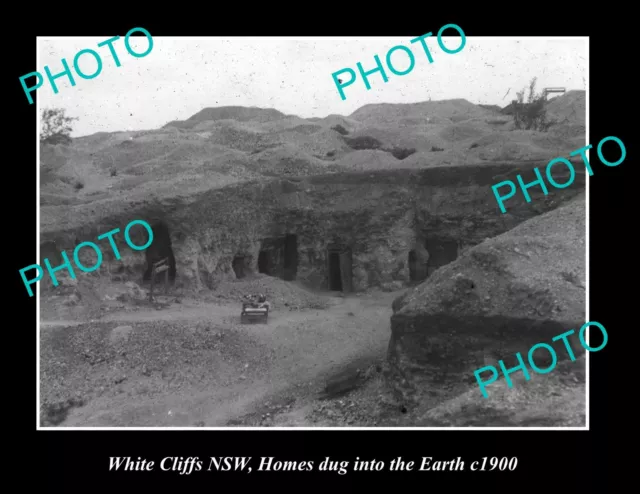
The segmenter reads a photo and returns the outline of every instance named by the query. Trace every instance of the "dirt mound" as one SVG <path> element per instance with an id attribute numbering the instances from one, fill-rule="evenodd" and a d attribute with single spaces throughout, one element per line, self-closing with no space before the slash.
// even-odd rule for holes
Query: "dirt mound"
<path id="1" fill-rule="evenodd" d="M 264 169 L 269 177 L 283 169 L 286 176 L 291 174 L 291 167 L 301 163 L 301 174 L 326 173 L 325 163 L 344 158 L 352 150 L 343 139 L 371 138 L 380 142 L 379 149 L 401 149 L 422 152 L 451 152 L 456 157 L 434 156 L 426 161 L 444 164 L 483 160 L 517 160 L 546 159 L 550 153 L 566 148 L 574 149 L 583 129 L 572 124 L 556 125 L 545 138 L 504 131 L 510 124 L 494 125 L 495 112 L 461 99 L 420 103 L 369 105 L 360 108 L 350 117 L 335 115 L 310 120 L 268 109 L 234 107 L 206 108 L 176 127 L 167 126 L 156 130 L 102 133 L 75 139 L 71 146 L 42 146 L 42 184 L 53 205 L 65 203 L 59 196 L 68 195 L 71 202 L 97 200 L 114 191 L 136 191 L 140 188 L 151 188 L 164 194 L 165 182 L 171 179 L 177 184 L 205 183 L 215 186 L 256 178 L 256 169 Z M 563 112 L 580 102 L 580 92 L 571 92 L 549 102 L 550 111 Z M 249 159 L 246 164 L 241 155 L 228 155 L 232 150 L 252 156 L 277 147 L 257 160 Z M 351 162 L 359 169 L 366 169 L 361 156 L 345 159 L 347 167 Z M 467 143 L 474 146 L 466 156 L 460 148 Z M 403 165 L 413 167 L 419 165 L 414 155 L 412 163 L 404 160 Z M 382 164 L 374 152 L 374 169 Z M 264 158 L 275 160 L 265 164 Z M 338 124 L 343 130 L 333 130 Z M 402 156 L 411 158 L 409 151 Z M 557 139 L 568 142 L 564 146 Z"/>
<path id="2" fill-rule="evenodd" d="M 472 154 L 467 151 L 465 147 L 458 149 L 445 149 L 442 151 L 426 151 L 416 153 L 401 161 L 397 166 L 404 168 L 424 168 L 438 166 L 458 165 L 477 162 L 477 159 L 474 160 Z"/>
<path id="3" fill-rule="evenodd" d="M 67 206 L 75 204 L 75 201 L 69 197 L 73 192 L 73 186 L 64 182 L 61 180 L 57 180 L 53 183 L 46 184 L 48 192 L 40 191 L 40 203 L 41 207 L 54 206 Z M 41 178 L 41 186 L 43 185 Z M 55 191 L 52 194 L 51 191 Z"/>
<path id="4" fill-rule="evenodd" d="M 463 387 L 475 382 L 473 371 L 488 364 L 486 359 L 504 360 L 507 367 L 514 365 L 516 352 L 526 353 L 530 347 L 584 323 L 585 309 L 585 210 L 584 193 L 567 205 L 522 223 L 506 233 L 485 241 L 463 253 L 457 260 L 436 270 L 430 278 L 394 301 L 391 322 L 392 335 L 389 348 L 390 384 L 402 399 L 415 404 L 432 400 L 426 392 L 437 382 L 445 386 Z M 572 343 L 576 356 L 585 353 L 576 338 Z M 569 358 L 559 351 L 558 359 Z"/>
<path id="5" fill-rule="evenodd" d="M 447 100 L 405 104 L 376 104 L 366 105 L 352 113 L 349 118 L 368 125 L 396 124 L 402 121 L 403 125 L 413 125 L 425 123 L 459 122 L 473 118 L 478 118 L 492 115 L 492 112 L 463 99 Z"/>
<path id="6" fill-rule="evenodd" d="M 300 176 L 326 173 L 333 170 L 329 163 L 313 157 L 297 147 L 291 144 L 285 144 L 277 147 L 270 148 L 251 156 L 250 159 L 254 170 L 266 176 Z"/>
<path id="7" fill-rule="evenodd" d="M 322 127 L 308 123 L 301 123 L 294 126 L 287 126 L 279 132 L 286 132 L 298 134 L 302 135 L 307 136 L 315 134 L 321 130 L 322 130 Z"/>
<path id="8" fill-rule="evenodd" d="M 566 124 L 556 126 L 546 135 L 520 131 L 503 131 L 512 124 L 493 125 L 494 113 L 463 99 L 401 105 L 367 105 L 348 117 L 336 115 L 310 120 L 264 109 L 230 107 L 206 109 L 190 118 L 187 128 L 166 127 L 162 129 L 128 132 L 101 133 L 77 139 L 69 146 L 43 146 L 41 182 L 44 205 L 40 220 L 66 229 L 69 222 L 76 224 L 82 220 L 91 224 L 92 218 L 120 214 L 142 204 L 163 203 L 232 184 L 271 177 L 307 176 L 331 173 L 349 168 L 361 172 L 383 168 L 418 168 L 446 165 L 471 164 L 481 161 L 498 161 L 547 160 L 579 147 L 581 128 Z M 79 206 L 69 212 L 70 204 Z M 373 150 L 388 152 L 386 156 Z"/>
<path id="9" fill-rule="evenodd" d="M 138 132 L 129 136 L 125 139 L 120 138 L 119 142 L 128 140 L 132 140 L 138 143 L 142 143 L 163 141 L 167 139 L 171 139 L 179 142 L 184 141 L 201 141 L 205 139 L 205 136 L 198 135 L 198 133 L 175 129 L 158 129 L 158 130 Z"/>
<path id="10" fill-rule="evenodd" d="M 483 122 L 476 121 L 474 122 L 467 122 L 450 125 L 441 130 L 439 134 L 444 140 L 451 142 L 456 142 L 479 138 L 491 133 L 491 129 Z"/>
<path id="11" fill-rule="evenodd" d="M 581 139 L 585 140 L 586 134 L 586 126 L 582 124 L 560 124 L 552 126 L 549 130 L 549 134 L 555 136 L 565 139 L 581 138 Z"/>
<path id="12" fill-rule="evenodd" d="M 205 121 L 195 126 L 193 130 L 202 133 L 206 133 L 208 141 L 217 145 L 253 154 L 269 149 L 284 145 L 292 146 L 311 155 L 321 158 L 330 152 L 348 149 L 337 133 L 319 125 L 310 124 L 301 119 L 295 118 L 279 120 L 268 124 L 258 124 L 251 122 L 238 122 L 230 120 L 216 121 Z"/>
<path id="13" fill-rule="evenodd" d="M 584 195 L 567 205 L 529 220 L 499 236 L 488 240 L 464 253 L 458 260 L 434 272 L 433 276 L 408 294 L 396 310 L 404 314 L 416 312 L 434 314 L 453 311 L 457 314 L 501 314 L 513 317 L 554 317 L 561 314 L 569 320 L 580 320 L 584 313 L 585 239 L 585 212 Z M 530 291 L 540 291 L 542 296 L 527 301 Z M 473 286 L 467 296 L 462 296 L 467 292 L 466 285 Z M 529 305 L 535 300 L 539 307 Z"/>
<path id="14" fill-rule="evenodd" d="M 109 132 L 99 132 L 86 136 L 84 136 L 74 139 L 74 143 L 81 146 L 84 145 L 91 147 L 97 147 L 111 139 L 113 133 Z"/>
<path id="15" fill-rule="evenodd" d="M 266 122 L 254 123 L 260 130 L 268 132 L 278 132 L 286 130 L 293 130 L 307 135 L 316 132 L 322 128 L 323 126 L 297 116 L 288 116 L 281 119 Z"/>
<path id="16" fill-rule="evenodd" d="M 513 161 L 544 160 L 555 156 L 558 149 L 563 151 L 570 145 L 553 147 L 553 150 L 536 145 L 533 141 L 534 137 L 539 137 L 538 134 L 532 131 L 512 131 L 486 135 L 472 142 L 473 147 L 470 151 L 481 160 L 492 161 Z M 543 136 L 541 142 L 545 142 L 549 143 L 552 142 Z"/>
<path id="17" fill-rule="evenodd" d="M 384 363 L 365 368 L 359 375 L 353 374 L 351 378 L 352 386 L 361 386 L 353 390 L 349 390 L 349 382 L 343 384 L 349 394 L 321 399 L 314 403 L 306 419 L 315 426 L 333 427 L 340 426 L 383 427 L 581 427 L 585 425 L 585 360 L 584 355 L 577 358 L 575 362 L 562 362 L 548 375 L 532 375 L 530 381 L 522 382 L 513 374 L 514 387 L 509 389 L 504 381 L 494 383 L 491 388 L 491 399 L 479 399 L 477 385 L 460 391 L 446 389 L 441 384 L 430 389 L 431 400 L 420 403 L 415 409 L 408 409 L 394 399 L 384 381 Z M 281 420 L 278 416 L 275 425 L 286 426 L 304 425 Z"/>
<path id="18" fill-rule="evenodd" d="M 287 310 L 322 309 L 328 306 L 327 300 L 302 288 L 296 284 L 272 277 L 258 274 L 249 279 L 245 279 L 220 282 L 212 292 L 215 297 L 226 300 L 233 300 L 240 303 L 245 295 L 262 293 L 266 295 L 274 310 Z"/>
<path id="19" fill-rule="evenodd" d="M 45 144 L 40 146 L 40 185 L 45 186 L 49 184 L 53 184 L 60 181 L 61 177 L 60 172 L 67 163 L 74 153 L 72 149 L 66 146 L 60 145 L 55 145 Z M 63 192 L 69 189 L 62 184 L 56 183 L 56 189 L 62 186 L 62 190 L 51 190 L 48 192 Z"/>
<path id="20" fill-rule="evenodd" d="M 144 139 L 140 139 L 133 137 L 124 140 L 112 138 L 109 143 L 105 143 L 101 148 L 94 150 L 87 157 L 98 168 L 106 171 L 112 168 L 123 171 L 125 174 L 137 166 L 153 160 L 158 160 L 163 161 L 164 158 L 182 144 L 186 144 L 190 141 L 184 141 L 175 135 L 170 136 L 164 133 L 157 136 L 148 136 Z"/>
<path id="21" fill-rule="evenodd" d="M 310 121 L 312 121 L 325 127 L 333 128 L 339 125 L 345 129 L 350 133 L 358 129 L 361 125 L 358 121 L 341 115 L 332 114 L 328 116 L 323 118 L 307 119 Z"/>
<path id="22" fill-rule="evenodd" d="M 476 386 L 457 397 L 432 408 L 423 405 L 406 419 L 407 426 L 420 427 L 583 427 L 586 422 L 585 412 L 586 398 L 586 362 L 583 354 L 574 362 L 568 361 L 562 362 L 548 375 L 533 374 L 528 382 L 523 379 L 515 383 L 513 388 L 509 388 L 504 380 L 494 383 L 490 389 L 491 399 L 479 399 L 479 393 Z"/>
<path id="23" fill-rule="evenodd" d="M 163 127 L 175 127 L 187 129 L 193 128 L 200 123 L 206 121 L 233 120 L 241 122 L 249 121 L 260 122 L 267 122 L 281 119 L 286 116 L 277 110 L 273 109 L 266 109 L 254 107 L 227 106 L 221 107 L 205 108 L 184 121 L 174 121 L 167 124 Z"/>
<path id="24" fill-rule="evenodd" d="M 302 133 L 298 130 L 294 129 L 290 129 L 276 133 L 279 140 L 297 148 L 311 155 L 321 159 L 325 159 L 330 154 L 342 153 L 351 150 L 338 133 L 328 128 L 319 128 L 315 133 L 309 134 Z"/>
<path id="25" fill-rule="evenodd" d="M 585 125 L 586 119 L 586 91 L 582 90 L 572 90 L 562 95 L 549 100 L 546 106 L 547 114 L 549 118 L 555 120 L 560 124 L 572 124 Z"/>
<path id="26" fill-rule="evenodd" d="M 559 155 L 567 155 L 568 151 L 572 151 L 580 148 L 586 145 L 586 129 L 585 125 L 579 124 L 561 124 L 552 126 L 549 130 L 548 135 L 563 141 L 565 146 L 563 150 Z"/>
<path id="27" fill-rule="evenodd" d="M 380 150 L 357 150 L 346 155 L 336 162 L 339 165 L 347 169 L 355 171 L 360 170 L 387 169 L 398 165 L 403 162 L 394 157 L 391 153 Z"/>
<path id="28" fill-rule="evenodd" d="M 585 134 L 579 136 L 569 137 L 565 137 L 554 132 L 547 132 L 545 133 L 537 133 L 532 136 L 531 141 L 534 145 L 542 149 L 553 151 L 555 156 L 562 156 L 569 157 L 569 153 L 581 146 L 581 144 L 575 145 L 576 142 L 584 144 Z"/>
<path id="29" fill-rule="evenodd" d="M 440 127 L 436 125 L 419 125 L 412 127 L 399 128 L 397 125 L 389 126 L 383 126 L 363 127 L 344 137 L 352 140 L 357 139 L 363 140 L 367 138 L 378 140 L 381 144 L 381 148 L 391 148 L 396 147 L 409 148 L 413 148 L 419 151 L 429 151 L 435 147 L 444 149 L 450 144 L 439 135 Z"/>
<path id="30" fill-rule="evenodd" d="M 480 107 L 493 112 L 497 114 L 500 114 L 502 110 L 502 108 L 501 107 L 497 105 L 493 105 L 479 104 Z"/>
<path id="31" fill-rule="evenodd" d="M 60 286 L 53 287 L 51 281 L 47 279 L 41 283 L 41 289 L 40 312 L 42 317 L 48 320 L 80 320 L 91 317 L 99 317 L 102 302 L 99 290 L 95 282 L 97 276 L 86 276 L 81 279 L 79 275 L 75 280 L 71 278 L 66 274 L 58 273 L 57 278 Z M 53 257 L 45 251 L 40 257 Z"/>
<path id="32" fill-rule="evenodd" d="M 193 127 L 193 130 L 197 132 L 206 132 L 207 139 L 210 143 L 229 148 L 249 152 L 266 148 L 278 144 L 279 140 L 273 136 L 244 123 L 227 120 L 222 121 L 204 121 Z"/>
<path id="33" fill-rule="evenodd" d="M 83 406 L 93 400 L 110 400 L 112 408 L 116 402 L 146 398 L 163 398 L 172 393 L 180 393 L 183 389 L 202 390 L 213 384 L 220 387 L 228 386 L 240 377 L 260 376 L 267 367 L 272 352 L 249 335 L 216 327 L 210 323 L 191 322 L 185 327 L 184 323 L 158 322 L 133 323 L 124 328 L 117 323 L 79 325 L 74 327 L 49 328 L 41 330 L 41 414 L 43 427 L 61 424 L 73 408 Z M 128 416 L 112 417 L 120 423 L 110 425 L 133 426 L 139 421 L 132 410 Z M 252 366 L 244 365 L 251 360 Z"/>

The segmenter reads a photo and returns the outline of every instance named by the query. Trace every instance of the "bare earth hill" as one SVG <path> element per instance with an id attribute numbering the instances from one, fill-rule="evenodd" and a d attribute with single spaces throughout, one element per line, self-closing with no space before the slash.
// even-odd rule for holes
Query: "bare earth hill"
<path id="1" fill-rule="evenodd" d="M 430 280 L 407 292 L 393 303 L 395 312 L 391 319 L 390 364 L 395 376 L 392 380 L 405 402 L 413 402 L 420 406 L 429 401 L 429 392 L 441 378 L 450 386 L 464 386 L 465 382 L 475 383 L 474 370 L 503 359 L 507 368 L 516 366 L 515 352 L 525 355 L 532 346 L 541 342 L 551 343 L 552 338 L 571 329 L 578 330 L 585 320 L 585 204 L 582 196 L 566 205 L 527 221 L 503 234 L 488 240 L 464 253 L 460 258 L 435 272 Z M 524 407 L 537 404 L 534 397 L 526 396 L 527 386 L 523 378 L 518 386 L 526 395 L 517 405 Z M 493 388 L 488 386 L 489 400 L 480 399 L 480 404 L 494 408 Z M 557 352 L 561 360 L 569 360 L 561 342 Z M 574 337 L 574 354 L 579 355 L 585 351 Z M 583 362 L 566 362 L 566 368 L 582 366 L 581 374 L 585 371 Z M 578 387 L 584 401 L 584 382 L 575 382 Z M 506 396 L 514 400 L 518 393 L 505 389 Z M 540 360 L 538 366 L 546 367 L 551 363 Z M 482 396 L 476 386 L 474 398 Z M 583 421 L 561 425 L 584 425 Z"/>
<path id="2" fill-rule="evenodd" d="M 72 279 L 61 272 L 55 288 L 47 274 L 41 282 L 43 423 L 51 425 L 366 425 L 467 424 L 459 402 L 472 385 L 467 378 L 487 349 L 503 354 L 581 321 L 584 263 L 584 169 L 576 165 L 576 182 L 568 189 L 530 190 L 533 202 L 514 196 L 505 215 L 499 211 L 490 185 L 520 175 L 534 179 L 532 169 L 585 145 L 585 92 L 571 91 L 546 103 L 548 113 L 557 123 L 546 132 L 514 130 L 512 118 L 497 107 L 477 105 L 463 99 L 406 104 L 366 105 L 350 115 L 305 119 L 271 109 L 236 107 L 206 108 L 186 120 L 170 122 L 160 129 L 96 134 L 77 138 L 70 145 L 40 146 L 40 264 L 47 257 L 54 266 L 79 243 L 142 218 L 154 228 L 154 244 L 143 253 L 129 249 L 120 234 L 115 237 L 122 259 L 114 259 L 106 242 L 101 269 Z M 237 323 L 240 296 L 257 290 L 267 294 L 274 303 L 273 320 L 266 329 L 245 328 Z M 149 263 L 167 257 L 170 264 L 168 288 L 149 303 Z M 536 392 L 537 384 L 527 383 L 537 403 L 547 403 Z M 575 424 L 580 415 L 546 420 Z M 122 341 L 133 341 L 126 356 L 120 354 Z M 133 240 L 144 244 L 143 233 L 133 230 Z M 95 258 L 85 252 L 80 258 L 89 266 Z M 218 381 L 208 371 L 215 360 Z M 462 334 L 457 342 L 443 334 Z"/>
<path id="3" fill-rule="evenodd" d="M 461 99 L 423 103 L 366 105 L 348 117 L 332 115 L 322 119 L 304 119 L 269 109 L 230 107 L 205 109 L 183 122 L 172 122 L 157 130 L 95 134 L 75 139 L 71 146 L 43 146 L 41 150 L 41 205 L 45 208 L 58 205 L 96 203 L 106 198 L 124 205 L 127 201 L 154 193 L 164 197 L 223 187 L 232 183 L 278 176 L 311 175 L 365 169 L 368 160 L 372 167 L 405 168 L 423 168 L 445 164 L 471 164 L 484 161 L 509 160 L 521 161 L 549 159 L 572 151 L 584 138 L 585 91 L 571 91 L 564 95 L 550 100 L 548 113 L 562 122 L 547 133 L 513 131 L 511 117 Z M 361 154 L 375 150 L 378 154 Z"/>

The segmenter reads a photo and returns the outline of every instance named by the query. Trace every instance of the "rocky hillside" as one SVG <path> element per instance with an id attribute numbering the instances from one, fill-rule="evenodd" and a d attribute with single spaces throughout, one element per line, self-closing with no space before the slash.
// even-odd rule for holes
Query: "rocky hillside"
<path id="1" fill-rule="evenodd" d="M 459 386 L 461 390 L 475 383 L 474 370 L 487 365 L 496 365 L 497 360 L 504 360 L 507 368 L 517 365 L 515 352 L 525 354 L 533 344 L 550 341 L 555 336 L 585 323 L 585 203 L 582 195 L 568 204 L 524 222 L 506 233 L 485 241 L 464 253 L 460 258 L 435 272 L 431 278 L 394 301 L 389 356 L 392 371 L 389 378 L 399 397 L 425 412 L 433 401 L 430 392 L 435 386 Z M 472 402 L 488 408 L 506 406 L 504 399 L 508 399 L 509 406 L 527 406 L 526 394 L 506 389 L 498 392 L 504 398 L 491 400 L 492 389 L 488 388 L 489 399 L 483 401 L 476 384 Z M 569 381 L 584 398 L 584 369 L 577 369 L 583 362 L 566 362 L 563 368 L 574 369 L 579 379 Z M 575 337 L 575 355 L 585 354 Z M 568 359 L 564 351 L 558 348 L 558 359 Z M 537 382 L 547 378 L 539 375 Z M 521 384 L 523 389 L 531 384 Z"/>
<path id="2" fill-rule="evenodd" d="M 103 273 L 129 271 L 135 282 L 145 270 L 146 254 L 165 249 L 159 257 L 173 255 L 179 282 L 197 288 L 213 288 L 221 281 L 260 272 L 292 280 L 296 279 L 313 288 L 327 288 L 330 281 L 327 252 L 335 248 L 347 255 L 350 266 L 341 265 L 342 282 L 351 284 L 350 290 L 360 291 L 375 286 L 397 289 L 412 281 L 421 281 L 433 270 L 455 259 L 461 252 L 487 238 L 500 234 L 524 220 L 553 208 L 580 193 L 584 183 L 584 173 L 578 174 L 575 186 L 561 191 L 551 190 L 548 196 L 532 190 L 533 203 L 515 199 L 507 215 L 500 214 L 490 186 L 499 180 L 514 179 L 517 173 L 525 173 L 536 164 L 516 166 L 504 163 L 469 167 L 440 167 L 422 170 L 391 170 L 375 172 L 325 175 L 296 180 L 277 179 L 265 182 L 236 185 L 197 194 L 187 199 L 168 198 L 130 203 L 128 210 L 95 217 L 91 224 L 79 229 L 75 227 L 42 228 L 42 256 L 61 262 L 59 250 L 71 251 L 78 242 L 95 240 L 97 236 L 115 228 L 123 228 L 133 219 L 143 218 L 157 228 L 153 248 L 141 253 L 128 248 L 120 235 L 119 248 L 122 260 L 105 259 Z M 67 206 L 67 218 L 79 218 L 100 213 L 95 205 Z M 428 258 L 417 259 L 426 247 Z M 162 227 L 170 233 L 163 239 Z M 427 271 L 419 271 L 425 262 Z M 144 244 L 143 237 L 134 241 Z"/>
<path id="3" fill-rule="evenodd" d="M 335 115 L 307 120 L 270 109 L 233 107 L 207 108 L 183 122 L 173 121 L 159 130 L 95 134 L 77 139 L 69 146 L 43 146 L 41 152 L 41 258 L 59 259 L 60 250 L 72 251 L 78 242 L 89 241 L 112 228 L 124 228 L 131 220 L 142 219 L 169 233 L 152 256 L 174 256 L 178 283 L 196 288 L 214 288 L 219 282 L 255 271 L 301 281 L 312 287 L 361 290 L 372 286 L 395 287 L 423 280 L 438 267 L 452 261 L 467 248 L 571 199 L 584 186 L 584 173 L 571 188 L 536 197 L 531 205 L 515 198 L 509 214 L 500 215 L 490 185 L 541 165 L 550 158 L 567 154 L 584 143 L 584 134 L 575 133 L 583 121 L 565 108 L 574 108 L 585 93 L 573 92 L 550 101 L 549 108 L 571 121 L 547 133 L 512 130 L 511 117 L 461 99 L 413 104 L 366 105 L 347 117 Z M 123 261 L 115 261 L 114 269 L 124 270 L 125 279 L 142 282 L 146 258 L 122 245 Z M 108 261 L 103 268 L 112 273 Z"/>
<path id="4" fill-rule="evenodd" d="M 170 122 L 161 129 L 130 132 L 100 133 L 75 139 L 70 146 L 43 146 L 41 150 L 41 205 L 47 207 L 63 205 L 114 202 L 121 204 L 133 199 L 157 195 L 161 197 L 178 196 L 249 180 L 261 180 L 267 177 L 283 177 L 382 168 L 422 168 L 439 165 L 502 161 L 542 160 L 559 155 L 565 155 L 584 141 L 585 91 L 573 91 L 550 101 L 548 111 L 561 122 L 547 133 L 513 131 L 512 118 L 490 107 L 475 105 L 463 99 L 411 104 L 384 104 L 364 106 L 348 117 L 333 115 L 323 118 L 304 119 L 269 109 L 234 107 L 206 108 L 184 121 Z"/>

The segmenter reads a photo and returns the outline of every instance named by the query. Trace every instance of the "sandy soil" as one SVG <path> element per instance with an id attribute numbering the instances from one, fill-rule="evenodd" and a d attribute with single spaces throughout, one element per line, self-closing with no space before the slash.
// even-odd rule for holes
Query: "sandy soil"
<path id="1" fill-rule="evenodd" d="M 184 300 L 159 310 L 144 308 L 134 312 L 121 311 L 108 313 L 98 321 L 87 324 L 70 321 L 43 321 L 41 325 L 41 398 L 47 419 L 43 424 L 70 427 L 132 426 L 136 427 L 273 425 L 306 426 L 319 425 L 312 415 L 314 406 L 336 379 L 356 382 L 369 370 L 383 361 L 388 343 L 391 302 L 398 292 L 378 292 L 356 297 L 328 297 L 328 309 L 299 311 L 273 310 L 267 325 L 259 323 L 245 325 L 239 324 L 239 306 L 235 303 L 213 304 L 195 300 Z M 193 344 L 182 343 L 180 352 L 167 348 L 167 355 L 154 370 L 153 360 L 159 356 L 133 360 L 138 343 L 130 341 L 132 337 L 139 337 L 145 351 L 162 340 L 171 346 L 189 335 L 194 334 Z M 197 337 L 204 330 L 214 334 L 221 344 L 209 345 L 210 337 Z M 103 351 L 118 345 L 119 350 L 103 355 Z M 126 334 L 128 339 L 115 343 L 119 334 Z M 272 421 L 277 415 L 279 424 Z M 126 356 L 119 356 L 120 348 Z M 174 361 L 184 357 L 184 362 Z"/>
<path id="2" fill-rule="evenodd" d="M 362 295 L 345 297 L 308 293 L 325 303 L 326 309 L 302 309 L 282 306 L 273 311 L 267 324 L 239 324 L 239 303 L 229 300 L 210 300 L 168 297 L 157 308 L 129 303 L 87 313 L 103 315 L 95 320 L 50 320 L 41 322 L 41 423 L 45 426 L 74 427 L 483 427 L 577 427 L 585 425 L 585 358 L 563 364 L 556 371 L 508 389 L 504 383 L 495 382 L 492 400 L 482 400 L 470 374 L 470 382 L 434 383 L 418 410 L 406 410 L 389 389 L 385 380 L 391 302 L 400 292 L 373 292 Z"/>

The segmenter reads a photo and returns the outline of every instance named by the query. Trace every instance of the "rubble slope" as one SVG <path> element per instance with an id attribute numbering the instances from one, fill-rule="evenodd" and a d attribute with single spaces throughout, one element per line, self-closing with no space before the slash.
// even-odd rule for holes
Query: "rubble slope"
<path id="1" fill-rule="evenodd" d="M 434 398 L 428 392 L 435 387 L 459 387 L 461 391 L 470 384 L 475 383 L 474 370 L 501 360 L 509 367 L 516 365 L 515 352 L 526 354 L 530 347 L 571 329 L 578 329 L 585 321 L 585 211 L 584 194 L 568 204 L 524 222 L 507 232 L 471 248 L 455 261 L 437 270 L 431 278 L 394 301 L 388 357 L 391 366 L 390 381 L 396 392 L 404 399 L 415 404 L 433 403 Z M 578 356 L 584 351 L 575 337 L 575 352 Z M 567 354 L 559 351 L 558 358 Z M 483 399 L 478 390 L 477 399 Z"/>

